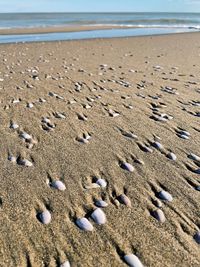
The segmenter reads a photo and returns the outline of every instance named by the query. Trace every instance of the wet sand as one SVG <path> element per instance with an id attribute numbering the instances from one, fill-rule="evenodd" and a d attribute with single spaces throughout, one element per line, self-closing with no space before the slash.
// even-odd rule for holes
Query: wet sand
<path id="1" fill-rule="evenodd" d="M 200 205 L 200 88 L 199 84 L 200 33 L 161 36 L 58 42 L 0 45 L 0 138 L 1 148 L 0 159 L 1 173 L 0 200 L 0 266 L 19 267 L 93 266 L 100 267 L 104 266 L 195 267 L 199 267 L 200 219 L 199 215 Z"/>

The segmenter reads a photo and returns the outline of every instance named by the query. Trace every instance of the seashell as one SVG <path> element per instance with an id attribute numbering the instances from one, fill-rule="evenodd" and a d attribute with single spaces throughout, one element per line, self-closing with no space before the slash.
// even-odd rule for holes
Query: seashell
<path id="1" fill-rule="evenodd" d="M 130 172 L 133 172 L 134 171 L 134 167 L 130 164 L 126 162 L 124 163 L 122 163 L 121 166 L 122 168 Z"/>
<path id="2" fill-rule="evenodd" d="M 51 185 L 53 187 L 56 189 L 61 190 L 59 191 L 63 191 L 67 188 L 66 187 L 62 181 L 57 180 L 57 181 L 52 182 Z"/>
<path id="3" fill-rule="evenodd" d="M 160 143 L 156 141 L 156 142 L 153 143 L 153 146 L 159 150 L 162 150 L 163 149 L 163 145 Z"/>
<path id="4" fill-rule="evenodd" d="M 145 152 L 147 152 L 152 153 L 153 151 L 150 147 L 146 146 L 143 147 Z"/>
<path id="5" fill-rule="evenodd" d="M 105 179 L 99 178 L 96 182 L 96 184 L 103 188 L 105 188 L 107 185 L 107 183 Z"/>
<path id="6" fill-rule="evenodd" d="M 183 134 L 179 134 L 178 136 L 183 139 L 188 140 L 189 138 L 189 136 Z"/>
<path id="7" fill-rule="evenodd" d="M 77 138 L 77 142 L 78 141 L 85 144 L 89 143 L 89 141 L 87 139 L 83 138 Z"/>
<path id="8" fill-rule="evenodd" d="M 49 224 L 51 221 L 51 215 L 49 211 L 47 210 L 46 210 L 42 212 L 38 215 L 38 217 L 41 223 L 45 224 Z"/>
<path id="9" fill-rule="evenodd" d="M 180 132 L 180 135 L 184 135 L 189 137 L 190 135 L 190 133 L 186 131 L 184 131 L 184 130 Z"/>
<path id="10" fill-rule="evenodd" d="M 33 108 L 34 107 L 33 103 L 28 103 L 27 106 L 29 108 Z"/>
<path id="11" fill-rule="evenodd" d="M 70 265 L 69 261 L 66 261 L 59 266 L 61 267 L 70 267 Z"/>
<path id="12" fill-rule="evenodd" d="M 12 122 L 10 126 L 10 128 L 15 129 L 19 128 L 19 125 L 17 124 Z"/>
<path id="13" fill-rule="evenodd" d="M 82 230 L 87 231 L 91 231 L 93 230 L 93 226 L 89 221 L 87 218 L 83 217 L 81 218 L 76 220 L 76 223 L 78 227 Z"/>
<path id="14" fill-rule="evenodd" d="M 99 208 L 96 209 L 92 212 L 91 217 L 97 224 L 105 224 L 106 222 L 106 216 L 104 212 Z"/>
<path id="15" fill-rule="evenodd" d="M 61 119 L 65 119 L 67 117 L 61 113 L 55 113 L 55 117 Z"/>
<path id="16" fill-rule="evenodd" d="M 19 161 L 18 159 L 18 164 L 21 165 L 28 167 L 34 166 L 33 165 L 33 163 L 26 159 L 20 159 Z"/>
<path id="17" fill-rule="evenodd" d="M 164 223 L 166 219 L 164 214 L 162 210 L 160 209 L 158 209 L 152 212 L 153 217 L 157 219 L 159 222 Z"/>
<path id="18" fill-rule="evenodd" d="M 129 138 L 136 139 L 138 138 L 137 135 L 134 134 L 130 132 L 124 132 L 123 135 Z"/>
<path id="19" fill-rule="evenodd" d="M 25 132 L 22 132 L 20 135 L 20 137 L 26 140 L 28 140 L 32 139 L 32 136 Z"/>
<path id="20" fill-rule="evenodd" d="M 200 231 L 198 231 L 194 236 L 194 240 L 199 244 L 200 244 Z"/>
<path id="21" fill-rule="evenodd" d="M 175 161 L 177 158 L 175 154 L 171 152 L 167 154 L 167 157 L 172 160 Z"/>
<path id="22" fill-rule="evenodd" d="M 131 202 L 129 198 L 124 194 L 121 194 L 118 198 L 121 203 L 129 207 L 131 207 Z"/>
<path id="23" fill-rule="evenodd" d="M 172 195 L 168 192 L 164 190 L 163 190 L 158 193 L 158 197 L 163 200 L 165 200 L 169 202 L 171 202 L 173 199 Z"/>
<path id="24" fill-rule="evenodd" d="M 84 186 L 85 189 L 93 189 L 98 188 L 101 186 L 95 183 L 92 183 L 92 184 Z"/>
<path id="25" fill-rule="evenodd" d="M 199 191 L 200 191 L 200 186 L 195 187 L 196 190 Z"/>
<path id="26" fill-rule="evenodd" d="M 200 157 L 192 153 L 190 153 L 189 158 L 193 159 L 191 160 L 199 161 L 200 163 Z"/>
<path id="27" fill-rule="evenodd" d="M 14 163 L 15 161 L 16 163 L 16 157 L 15 157 L 11 155 L 9 157 L 8 155 L 8 160 Z"/>
<path id="28" fill-rule="evenodd" d="M 163 207 L 162 206 L 162 202 L 158 199 L 156 199 L 152 201 L 155 206 L 159 208 Z"/>
<path id="29" fill-rule="evenodd" d="M 95 205 L 99 207 L 104 208 L 108 206 L 108 204 L 104 201 L 100 199 L 100 200 L 95 201 Z"/>
<path id="30" fill-rule="evenodd" d="M 143 267 L 143 265 L 137 256 L 133 254 L 127 254 L 129 255 L 125 255 L 124 258 L 125 262 L 131 267 Z"/>

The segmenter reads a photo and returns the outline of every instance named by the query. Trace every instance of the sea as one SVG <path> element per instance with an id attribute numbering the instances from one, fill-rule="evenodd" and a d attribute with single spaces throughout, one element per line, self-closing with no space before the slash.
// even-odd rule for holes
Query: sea
<path id="1" fill-rule="evenodd" d="M 0 13 L 0 29 L 27 28 L 44 27 L 70 26 L 75 25 L 80 26 L 97 26 L 99 29 L 90 31 L 86 31 L 62 33 L 24 34 L 0 35 L 0 43 L 44 41 L 68 40 L 79 39 L 102 38 L 123 37 L 147 35 L 166 34 L 172 33 L 191 32 L 200 31 L 200 13 Z M 125 29 L 114 29 L 100 30 L 101 26 L 109 26 L 114 27 L 119 26 L 125 27 Z"/>

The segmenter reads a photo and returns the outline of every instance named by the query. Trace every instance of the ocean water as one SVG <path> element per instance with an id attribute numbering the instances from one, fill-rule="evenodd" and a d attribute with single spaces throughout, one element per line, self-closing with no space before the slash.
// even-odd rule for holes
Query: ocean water
<path id="1" fill-rule="evenodd" d="M 75 39 L 92 38 L 99 38 L 131 36 L 160 34 L 193 31 L 200 31 L 200 13 L 0 13 L 0 29 L 19 28 L 49 27 L 69 25 L 105 26 L 123 26 L 127 29 L 115 30 L 99 30 L 90 32 L 70 33 L 45 34 L 25 35 L 12 35 L 6 36 L 0 35 L 0 42 L 6 42 L 6 38 L 10 43 L 12 39 L 13 42 L 30 41 L 42 41 Z M 135 27 L 135 29 L 130 29 L 130 27 Z"/>

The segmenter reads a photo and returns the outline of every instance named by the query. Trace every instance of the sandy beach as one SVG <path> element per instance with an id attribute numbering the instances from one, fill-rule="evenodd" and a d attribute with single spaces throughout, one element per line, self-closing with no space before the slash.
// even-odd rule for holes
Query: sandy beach
<path id="1" fill-rule="evenodd" d="M 70 267 L 123 267 L 127 266 L 142 267 L 200 267 L 200 92 L 200 33 L 188 33 L 171 35 L 125 38 L 0 45 L 0 138 L 1 143 L 0 164 L 1 168 L 0 205 L 0 267 Z"/>

